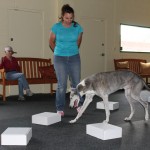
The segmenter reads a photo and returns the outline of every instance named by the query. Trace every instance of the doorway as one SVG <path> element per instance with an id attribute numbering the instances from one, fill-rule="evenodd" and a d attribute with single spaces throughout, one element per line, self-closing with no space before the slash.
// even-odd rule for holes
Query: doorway
<path id="1" fill-rule="evenodd" d="M 83 38 L 80 50 L 81 50 L 80 55 L 81 53 L 81 78 L 84 78 L 92 74 L 105 71 L 105 20 L 103 19 L 85 18 L 81 18 L 83 19 L 79 19 L 79 22 L 83 28 L 84 32 L 83 33 Z"/>
<path id="2" fill-rule="evenodd" d="M 24 10 L 12 9 L 13 10 L 9 10 L 9 44 L 13 47 L 16 52 L 17 50 L 17 57 L 43 57 L 43 22 L 42 15 L 40 12 L 28 11 Z"/>
<path id="3" fill-rule="evenodd" d="M 8 26 L 9 39 L 8 44 L 13 47 L 14 51 L 15 51 L 18 53 L 13 56 L 18 57 L 25 57 L 42 58 L 44 57 L 43 36 L 44 38 L 43 30 L 44 32 L 43 21 L 43 17 L 41 12 L 29 10 L 11 9 L 7 11 L 9 11 Z M 34 89 L 34 93 L 36 93 L 40 92 L 44 90 L 44 86 L 45 87 L 49 85 L 30 85 L 30 89 Z M 16 86 L 10 86 L 9 89 L 9 94 L 12 95 L 17 95 L 18 93 L 18 87 Z M 50 88 L 45 88 L 46 90 Z"/>

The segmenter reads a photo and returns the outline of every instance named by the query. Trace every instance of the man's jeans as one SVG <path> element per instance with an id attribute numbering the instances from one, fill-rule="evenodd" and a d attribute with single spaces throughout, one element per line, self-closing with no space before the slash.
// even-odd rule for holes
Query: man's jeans
<path id="1" fill-rule="evenodd" d="M 67 87 L 67 83 L 68 77 L 71 83 L 71 87 L 74 88 L 76 88 L 77 85 L 80 81 L 81 66 L 80 57 L 78 53 L 77 55 L 71 56 L 54 56 L 54 67 L 55 69 L 58 82 L 58 84 L 56 94 L 56 107 L 57 111 L 63 111 L 65 106 L 66 93 Z"/>
<path id="2" fill-rule="evenodd" d="M 23 90 L 29 89 L 29 86 L 27 81 L 23 73 L 22 73 L 15 71 L 10 71 L 12 72 L 7 72 L 6 75 L 6 79 L 9 80 L 18 80 L 19 94 L 19 96 L 23 96 L 24 95 Z"/>

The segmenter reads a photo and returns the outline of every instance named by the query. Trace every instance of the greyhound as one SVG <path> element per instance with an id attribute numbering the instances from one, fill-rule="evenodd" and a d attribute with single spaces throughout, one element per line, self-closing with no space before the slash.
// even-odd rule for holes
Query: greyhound
<path id="1" fill-rule="evenodd" d="M 75 119 L 70 121 L 70 123 L 74 123 L 80 118 L 87 107 L 93 99 L 93 96 L 96 95 L 102 98 L 104 103 L 105 108 L 106 118 L 107 119 L 102 122 L 108 123 L 109 122 L 110 112 L 108 104 L 109 104 L 108 99 L 109 95 L 119 90 L 120 89 L 124 89 L 125 93 L 125 96 L 128 101 L 130 105 L 131 111 L 130 115 L 123 120 L 128 121 L 130 121 L 132 118 L 134 114 L 135 110 L 133 102 L 134 100 L 140 102 L 140 104 L 144 107 L 145 111 L 145 118 L 146 122 L 149 118 L 148 107 L 148 102 L 142 100 L 140 96 L 141 91 L 145 86 L 146 90 L 150 91 L 150 89 L 146 84 L 144 80 L 137 74 L 131 71 L 125 70 L 120 70 L 118 71 L 103 72 L 95 74 L 94 74 L 84 79 L 78 84 L 76 88 L 71 90 L 70 95 L 70 104 L 69 104 L 71 108 L 74 107 L 78 106 L 78 104 L 80 100 L 79 95 L 81 96 L 85 95 L 85 100 L 82 106 Z"/>

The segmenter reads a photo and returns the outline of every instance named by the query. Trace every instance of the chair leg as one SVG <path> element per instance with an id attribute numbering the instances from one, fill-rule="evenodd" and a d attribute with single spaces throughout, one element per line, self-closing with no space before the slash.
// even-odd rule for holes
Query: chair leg
<path id="1" fill-rule="evenodd" d="M 148 86 L 148 77 L 146 77 L 146 83 Z"/>

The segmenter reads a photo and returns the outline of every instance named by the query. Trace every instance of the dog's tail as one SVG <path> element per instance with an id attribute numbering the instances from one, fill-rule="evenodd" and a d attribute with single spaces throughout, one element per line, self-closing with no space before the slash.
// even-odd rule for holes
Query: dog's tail
<path id="1" fill-rule="evenodd" d="M 146 90 L 150 91 L 150 87 L 148 86 L 144 80 L 143 78 L 143 82 L 145 89 L 146 87 Z"/>
<path id="2" fill-rule="evenodd" d="M 147 85 L 145 81 L 139 74 L 135 73 L 142 81 L 143 83 L 143 89 L 145 86 L 146 90 L 150 91 L 150 87 Z"/>

